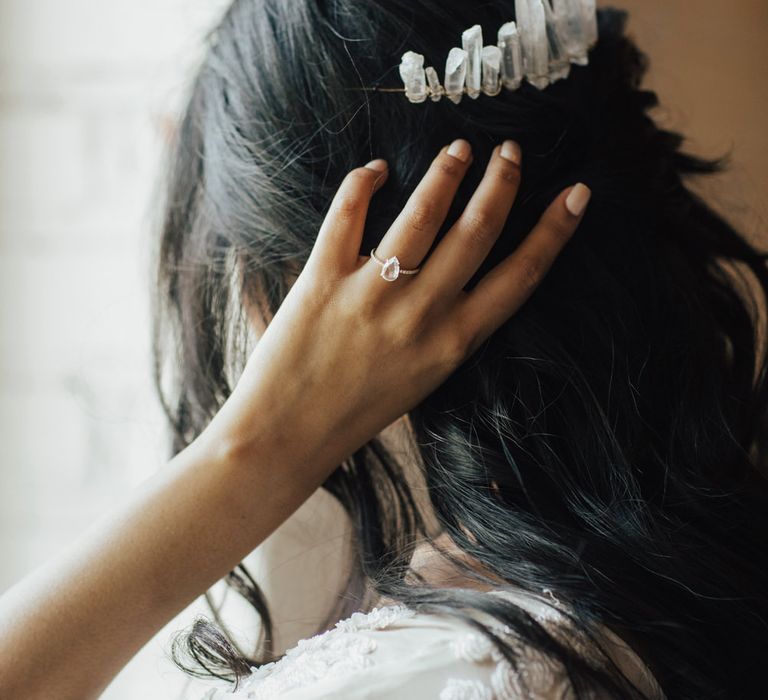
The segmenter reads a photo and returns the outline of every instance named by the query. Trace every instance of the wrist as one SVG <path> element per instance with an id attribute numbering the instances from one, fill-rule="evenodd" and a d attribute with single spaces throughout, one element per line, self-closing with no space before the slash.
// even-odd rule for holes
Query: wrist
<path id="1" fill-rule="evenodd" d="M 250 362 L 230 395 L 197 440 L 203 449 L 208 451 L 212 459 L 231 468 L 253 469 L 255 464 L 264 464 L 285 474 L 297 474 L 321 484 L 339 463 L 351 453 L 349 431 L 341 428 L 340 424 L 350 424 L 350 420 L 330 420 L 336 413 L 326 408 L 314 397 L 311 377 L 302 377 L 300 371 L 279 384 L 270 380 Z"/>
<path id="2" fill-rule="evenodd" d="M 258 474 L 262 484 L 270 483 L 284 492 L 305 493 L 310 486 L 307 496 L 324 481 L 340 461 L 329 454 L 327 443 L 309 437 L 306 430 L 300 427 L 297 421 L 289 417 L 278 419 L 275 412 L 255 411 L 258 418 L 233 420 L 229 419 L 222 409 L 188 448 L 194 460 L 212 464 L 226 474 L 251 476 Z"/>

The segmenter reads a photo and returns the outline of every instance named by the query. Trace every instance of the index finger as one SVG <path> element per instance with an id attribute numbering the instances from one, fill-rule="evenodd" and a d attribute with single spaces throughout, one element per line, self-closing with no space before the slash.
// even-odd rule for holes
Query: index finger
<path id="1" fill-rule="evenodd" d="M 462 301 L 459 310 L 461 318 L 458 322 L 468 329 L 478 345 L 514 314 L 528 299 L 538 286 L 565 245 L 570 239 L 582 219 L 592 193 L 586 185 L 579 183 L 561 193 L 546 210 L 536 226 L 515 251 L 490 271 Z"/>
<path id="2" fill-rule="evenodd" d="M 371 198 L 383 185 L 388 176 L 388 164 L 382 159 L 377 159 L 364 166 L 350 171 L 343 180 L 336 193 L 327 212 L 305 267 L 316 265 L 327 273 L 333 271 L 347 271 L 353 269 L 357 260 Z"/>

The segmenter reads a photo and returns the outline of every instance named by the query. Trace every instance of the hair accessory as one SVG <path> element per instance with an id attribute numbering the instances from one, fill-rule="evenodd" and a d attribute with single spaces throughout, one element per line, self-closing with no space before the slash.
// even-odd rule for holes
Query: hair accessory
<path id="1" fill-rule="evenodd" d="M 475 25 L 462 33 L 462 47 L 452 48 L 448 55 L 445 69 L 444 84 L 440 84 L 437 72 L 433 67 L 424 67 L 424 55 L 409 51 L 403 54 L 399 70 L 405 89 L 372 89 L 381 91 L 403 92 L 411 102 L 438 101 L 444 96 L 458 104 L 465 95 L 475 100 L 481 93 L 490 96 L 498 95 L 502 88 L 512 91 L 517 90 L 524 79 L 541 90 L 555 81 L 569 77 L 571 64 L 588 65 L 588 50 L 598 41 L 596 0 L 515 0 L 516 20 L 503 25 L 498 32 L 497 45 L 484 45 L 481 25 Z"/>
<path id="2" fill-rule="evenodd" d="M 418 273 L 420 269 L 416 269 L 408 270 L 401 268 L 399 259 L 395 256 L 388 258 L 385 262 L 376 257 L 375 252 L 376 248 L 373 248 L 369 256 L 377 263 L 382 266 L 380 276 L 387 281 L 395 281 L 399 275 L 410 275 Z"/>

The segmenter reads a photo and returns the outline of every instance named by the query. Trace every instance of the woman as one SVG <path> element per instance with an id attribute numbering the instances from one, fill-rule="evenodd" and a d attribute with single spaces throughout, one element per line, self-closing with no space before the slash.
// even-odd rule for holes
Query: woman
<path id="1" fill-rule="evenodd" d="M 493 97 L 421 103 L 373 87 L 393 88 L 393 70 L 407 48 L 441 62 L 466 26 L 495 30 L 514 15 L 510 2 L 235 0 L 215 32 L 179 131 L 160 248 L 156 334 L 157 382 L 174 434 L 171 463 L 66 554 L 10 591 L 0 602 L 0 696 L 85 698 L 96 695 L 152 634 L 223 575 L 251 601 L 264 622 L 260 649 L 241 653 L 218 627 L 200 622 L 176 649 L 179 663 L 190 671 L 238 681 L 230 694 L 213 687 L 211 696 L 311 698 L 753 697 L 762 684 L 768 605 L 768 491 L 765 478 L 766 356 L 757 331 L 768 286 L 764 257 L 685 187 L 684 176 L 713 172 L 717 165 L 680 153 L 681 137 L 658 128 L 646 114 L 656 97 L 639 88 L 645 60 L 623 33 L 624 14 L 601 10 L 598 41 L 585 65 L 543 90 L 527 83 Z M 315 638 L 275 659 L 268 606 L 255 581 L 237 564 L 321 486 L 342 502 L 356 526 L 356 556 L 346 595 Z M 429 498 L 418 503 L 410 469 L 390 456 L 377 435 L 393 423 L 410 431 Z M 259 338 L 253 351 L 239 359 L 237 336 L 245 327 L 243 310 Z M 406 273 L 386 282 L 395 255 Z"/>

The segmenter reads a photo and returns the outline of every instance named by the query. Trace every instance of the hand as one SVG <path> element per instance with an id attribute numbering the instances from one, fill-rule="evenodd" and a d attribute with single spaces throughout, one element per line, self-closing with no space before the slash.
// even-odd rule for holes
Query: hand
<path id="1" fill-rule="evenodd" d="M 423 264 L 420 274 L 384 282 L 374 261 L 358 257 L 369 200 L 387 178 L 378 161 L 350 173 L 339 190 L 306 265 L 258 343 L 233 392 L 201 436 L 55 559 L 4 594 L 0 600 L 0 690 L 3 697 L 48 698 L 55 687 L 57 699 L 95 697 L 152 635 L 252 551 L 309 496 L 347 456 L 432 392 L 486 337 L 524 303 L 577 226 L 590 193 L 581 185 L 560 194 L 521 246 L 467 294 L 462 289 L 488 253 L 509 214 L 519 183 L 518 149 L 509 144 L 495 151 L 485 176 L 464 213 L 429 258 L 424 261 L 471 159 L 467 142 L 459 142 L 441 152 L 378 248 L 382 258 L 397 254 L 407 268 Z"/>
<path id="2" fill-rule="evenodd" d="M 509 140 L 494 150 L 485 175 L 462 215 L 425 261 L 472 159 L 470 145 L 461 139 L 441 151 L 376 250 L 380 261 L 396 254 L 406 270 L 421 266 L 421 272 L 388 282 L 379 276 L 381 268 L 372 258 L 358 256 L 370 200 L 387 179 L 387 163 L 379 160 L 349 173 L 338 190 L 306 264 L 255 348 L 233 393 L 207 430 L 247 457 L 250 447 L 265 440 L 318 467 L 320 481 L 341 461 L 437 388 L 479 345 L 526 302 L 579 224 L 591 192 L 581 183 L 560 193 L 516 251 L 494 268 L 468 293 L 463 291 L 499 236 L 515 200 L 521 175 L 519 146 Z"/>

